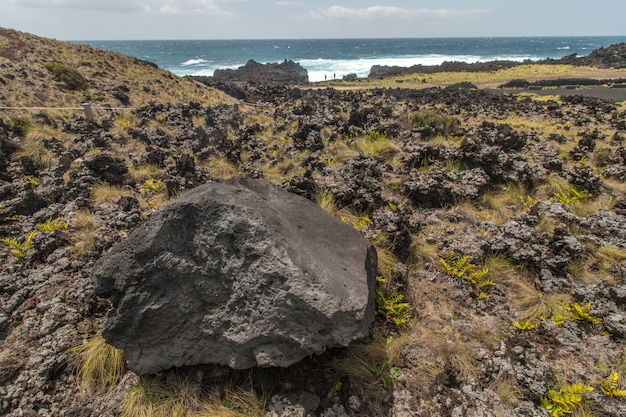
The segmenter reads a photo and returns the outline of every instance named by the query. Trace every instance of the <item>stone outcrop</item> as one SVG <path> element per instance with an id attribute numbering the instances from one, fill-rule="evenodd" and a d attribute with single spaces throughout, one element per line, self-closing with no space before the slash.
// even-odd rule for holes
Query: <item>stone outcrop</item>
<path id="1" fill-rule="evenodd" d="M 442 72 L 470 72 L 493 71 L 514 67 L 522 63 L 515 61 L 506 61 L 501 61 L 481 62 L 471 63 L 446 61 L 438 65 L 425 65 L 419 64 L 408 67 L 377 65 L 372 66 L 368 78 L 371 79 L 382 79 L 387 77 L 391 77 L 417 73 L 421 73 L 426 74 Z"/>
<path id="2" fill-rule="evenodd" d="M 578 57 L 576 53 L 568 55 L 558 59 L 553 59 L 549 58 L 542 60 L 535 61 L 525 60 L 521 62 L 517 61 L 497 61 L 468 63 L 462 62 L 444 62 L 439 65 L 414 65 L 410 67 L 388 66 L 375 65 L 371 67 L 368 79 L 382 79 L 388 77 L 392 77 L 418 73 L 427 74 L 443 72 L 490 72 L 531 63 L 546 64 L 563 64 L 568 65 L 591 66 L 601 68 L 626 68 L 626 43 L 620 43 L 604 48 L 600 48 L 591 52 L 588 56 Z"/>
<path id="3" fill-rule="evenodd" d="M 272 63 L 262 64 L 250 59 L 245 65 L 235 69 L 219 69 L 214 71 L 213 78 L 214 81 L 229 82 L 249 82 L 265 84 L 292 84 L 305 83 L 309 82 L 307 70 L 297 63 L 290 60 L 286 60 L 281 63 Z"/>
<path id="4" fill-rule="evenodd" d="M 165 369 L 187 365 L 215 363 L 238 369 L 275 366 L 286 367 L 312 354 L 320 353 L 331 347 L 347 346 L 352 341 L 366 337 L 374 317 L 374 293 L 377 264 L 375 248 L 356 231 L 326 213 L 309 200 L 281 189 L 264 180 L 237 179 L 221 182 L 209 183 L 194 189 L 169 204 L 96 263 L 92 275 L 98 293 L 111 299 L 113 305 L 103 333 L 108 342 L 124 350 L 130 368 L 139 373 L 154 373 Z"/>

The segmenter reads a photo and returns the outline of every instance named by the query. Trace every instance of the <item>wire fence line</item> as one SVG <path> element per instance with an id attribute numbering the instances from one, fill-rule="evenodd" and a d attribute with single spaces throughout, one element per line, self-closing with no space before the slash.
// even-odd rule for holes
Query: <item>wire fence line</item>
<path id="1" fill-rule="evenodd" d="M 15 106 L 0 106 L 0 110 L 80 110 L 84 111 L 86 119 L 93 121 L 94 119 L 93 110 L 137 110 L 137 108 L 125 107 L 95 107 L 88 103 L 81 103 L 81 107 L 37 107 Z"/>

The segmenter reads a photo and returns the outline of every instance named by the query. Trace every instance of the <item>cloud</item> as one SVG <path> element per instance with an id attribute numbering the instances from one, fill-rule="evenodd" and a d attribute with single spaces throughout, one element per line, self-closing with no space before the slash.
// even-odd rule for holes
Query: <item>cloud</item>
<path id="1" fill-rule="evenodd" d="M 8 0 L 13 4 L 29 8 L 38 8 L 87 10 L 117 12 L 133 12 L 138 11 L 168 14 L 185 14 L 198 13 L 221 14 L 229 14 L 218 6 L 218 0 Z"/>
<path id="2" fill-rule="evenodd" d="M 138 11 L 146 9 L 144 5 L 145 1 L 141 0 L 54 0 L 8 0 L 12 4 L 26 8 L 47 9 L 68 9 L 87 10 L 104 11 L 119 12 Z"/>
<path id="3" fill-rule="evenodd" d="M 389 6 L 375 6 L 364 8 L 350 8 L 342 6 L 332 6 L 327 9 L 320 10 L 313 13 L 313 16 L 325 18 L 342 19 L 371 20 L 398 18 L 403 19 L 426 18 L 440 18 L 466 16 L 471 15 L 488 13 L 488 10 L 480 9 L 413 9 Z"/>
<path id="4" fill-rule="evenodd" d="M 277 6 L 296 6 L 301 7 L 305 6 L 305 4 L 301 2 L 295 1 L 275 1 L 273 4 Z"/>
<path id="5" fill-rule="evenodd" d="M 215 0 L 166 0 L 164 1 L 154 1 L 154 3 L 163 3 L 157 10 L 162 13 L 175 14 L 205 13 L 216 14 L 229 14 L 220 8 Z"/>

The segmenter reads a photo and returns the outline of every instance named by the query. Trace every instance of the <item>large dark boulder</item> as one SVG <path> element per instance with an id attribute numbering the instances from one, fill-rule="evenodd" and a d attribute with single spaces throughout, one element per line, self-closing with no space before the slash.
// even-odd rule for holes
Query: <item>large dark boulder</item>
<path id="1" fill-rule="evenodd" d="M 257 366 L 288 366 L 310 355 L 366 337 L 374 317 L 375 303 L 374 289 L 377 266 L 376 250 L 358 232 L 324 212 L 309 200 L 281 189 L 264 180 L 235 179 L 228 181 L 209 183 L 194 189 L 168 204 L 96 263 L 92 274 L 97 294 L 111 298 L 112 306 L 103 333 L 108 342 L 124 350 L 130 369 L 143 374 L 186 365 L 215 363 L 241 369 Z"/>

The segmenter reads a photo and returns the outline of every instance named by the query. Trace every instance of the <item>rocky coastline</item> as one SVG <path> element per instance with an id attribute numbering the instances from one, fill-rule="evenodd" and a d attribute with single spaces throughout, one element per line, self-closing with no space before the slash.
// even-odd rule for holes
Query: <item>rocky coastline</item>
<path id="1" fill-rule="evenodd" d="M 415 65 L 410 67 L 382 66 L 377 65 L 372 67 L 368 76 L 371 79 L 381 79 L 389 77 L 418 73 L 428 74 L 442 72 L 487 72 L 516 67 L 521 65 L 534 64 L 540 65 L 545 64 L 556 64 L 582 66 L 589 66 L 599 68 L 626 68 L 626 44 L 622 43 L 592 51 L 588 56 L 578 57 L 576 53 L 557 59 L 548 59 L 536 61 L 532 61 L 528 60 L 520 62 L 516 61 L 500 61 L 472 63 L 454 62 L 445 62 L 440 65 L 426 66 L 428 65 Z"/>
<path id="2" fill-rule="evenodd" d="M 6 107 L 76 107 L 76 100 L 97 99 L 94 121 L 78 110 L 0 110 L 0 354 L 0 415 L 12 416 L 238 416 L 395 416 L 626 416 L 626 101 L 577 95 L 532 95 L 527 91 L 493 94 L 468 82 L 427 88 L 307 89 L 280 83 L 235 83 L 236 99 L 187 77 L 182 79 L 131 58 L 1 29 L 0 34 L 0 105 Z M 377 313 L 367 340 L 311 356 L 292 366 L 242 369 L 213 365 L 184 366 L 141 376 L 123 367 L 105 383 L 86 383 L 81 353 L 90 341 L 98 341 L 112 304 L 96 290 L 91 274 L 100 258 L 159 213 L 168 202 L 204 184 L 234 178 L 263 179 L 318 204 L 337 220 L 353 228 L 376 247 L 378 255 Z M 623 45 L 590 54 L 598 60 L 583 65 L 611 62 Z"/>

